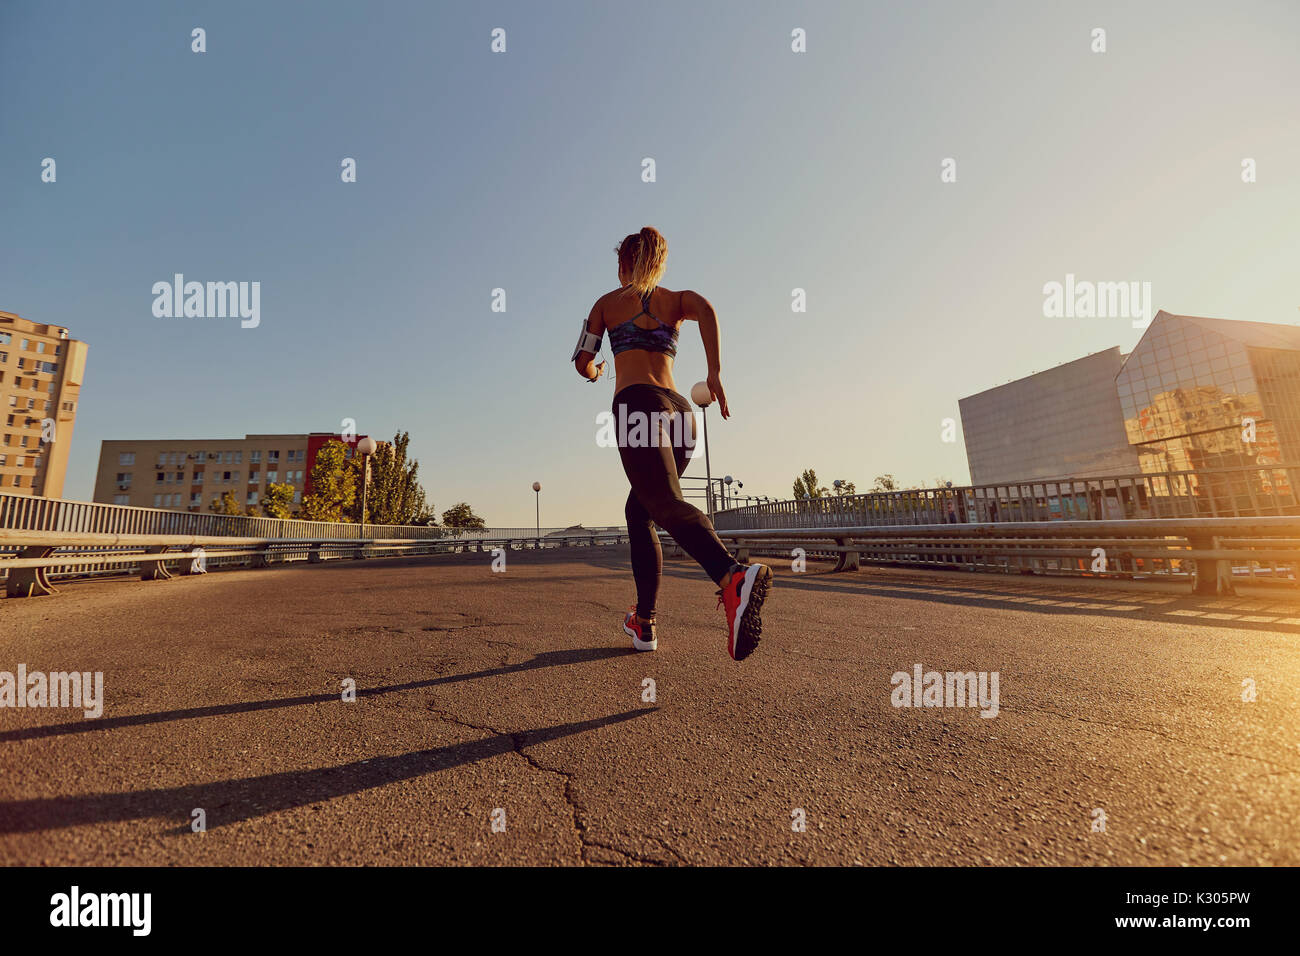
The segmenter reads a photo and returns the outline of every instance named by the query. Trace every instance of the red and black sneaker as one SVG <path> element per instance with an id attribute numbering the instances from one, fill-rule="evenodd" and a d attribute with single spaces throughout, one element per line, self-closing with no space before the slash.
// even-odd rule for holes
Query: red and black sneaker
<path id="1" fill-rule="evenodd" d="M 728 627 L 728 653 L 734 660 L 739 661 L 748 657 L 758 645 L 762 626 L 760 611 L 772 581 L 772 572 L 768 566 L 760 564 L 736 565 L 727 585 L 719 590 L 719 606 L 725 607 Z"/>
<path id="2" fill-rule="evenodd" d="M 657 651 L 657 640 L 654 621 L 643 622 L 638 619 L 635 604 L 625 616 L 623 627 L 624 633 L 631 637 L 634 650 L 641 651 Z"/>

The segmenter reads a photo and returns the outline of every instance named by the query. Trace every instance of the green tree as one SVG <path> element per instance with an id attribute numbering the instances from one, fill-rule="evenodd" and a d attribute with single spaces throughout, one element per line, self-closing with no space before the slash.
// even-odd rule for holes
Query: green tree
<path id="1" fill-rule="evenodd" d="M 896 478 L 891 474 L 884 474 L 886 475 L 877 476 L 872 491 L 875 492 L 888 492 L 900 490 Z"/>
<path id="2" fill-rule="evenodd" d="M 427 502 L 425 492 L 422 487 L 417 487 L 413 499 L 413 514 L 410 524 L 434 527 L 438 526 L 437 514 L 434 510 L 432 503 Z"/>
<path id="3" fill-rule="evenodd" d="M 245 513 L 233 492 L 228 490 L 219 497 L 211 500 L 209 510 L 217 514 L 238 516 Z"/>
<path id="4" fill-rule="evenodd" d="M 836 496 L 843 496 L 856 494 L 856 486 L 854 482 L 850 481 L 842 481 L 840 487 L 835 490 Z"/>
<path id="5" fill-rule="evenodd" d="M 806 469 L 801 475 L 796 478 L 793 484 L 794 497 L 798 499 L 806 497 L 817 498 L 828 494 L 827 488 L 819 486 L 817 477 L 813 469 Z"/>
<path id="6" fill-rule="evenodd" d="M 294 489 L 291 483 L 273 483 L 267 486 L 266 493 L 262 500 L 262 508 L 266 517 L 281 519 L 286 519 L 292 517 L 292 512 Z"/>
<path id="7" fill-rule="evenodd" d="M 380 443 L 371 461 L 370 483 L 367 495 L 368 520 L 377 524 L 413 524 L 422 514 L 428 520 L 424 491 L 418 480 L 419 462 L 408 459 L 409 432 L 395 433 L 393 441 Z"/>
<path id="8" fill-rule="evenodd" d="M 460 502 L 442 513 L 443 525 L 450 530 L 480 530 L 486 527 L 484 519 L 474 514 L 469 504 L 465 502 Z"/>
<path id="9" fill-rule="evenodd" d="M 336 440 L 329 440 L 319 450 L 311 470 L 312 493 L 304 497 L 301 515 L 308 520 L 337 522 L 354 519 L 354 503 L 357 497 L 357 468 L 346 456 L 346 444 Z"/>

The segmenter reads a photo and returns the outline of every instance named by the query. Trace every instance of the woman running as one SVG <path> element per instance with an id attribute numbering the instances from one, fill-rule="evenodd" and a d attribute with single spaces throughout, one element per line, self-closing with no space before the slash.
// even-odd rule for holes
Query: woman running
<path id="1" fill-rule="evenodd" d="M 605 372 L 605 362 L 594 362 L 607 329 L 617 371 L 613 411 L 622 463 L 632 488 L 625 507 L 637 601 L 624 618 L 623 628 L 637 651 L 656 651 L 655 612 L 662 567 L 662 552 L 654 524 L 666 530 L 719 586 L 719 603 L 726 611 L 729 655 L 738 662 L 751 654 L 760 640 L 760 610 L 772 580 L 771 569 L 761 564 L 739 565 L 717 536 L 708 517 L 683 499 L 679 482 L 695 443 L 695 421 L 689 402 L 675 391 L 672 369 L 680 327 L 687 318 L 698 322 L 708 362 L 707 385 L 725 420 L 730 412 L 720 379 L 719 328 L 714 309 L 704 297 L 692 291 L 672 291 L 657 285 L 665 270 L 667 243 L 654 227 L 627 236 L 617 248 L 619 288 L 604 295 L 593 305 L 573 357 L 576 370 L 591 383 Z"/>

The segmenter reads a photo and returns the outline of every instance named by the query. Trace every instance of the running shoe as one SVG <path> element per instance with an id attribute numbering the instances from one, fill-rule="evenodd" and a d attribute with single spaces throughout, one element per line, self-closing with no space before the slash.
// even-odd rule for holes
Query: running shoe
<path id="1" fill-rule="evenodd" d="M 733 660 L 739 661 L 748 657 L 758 645 L 762 626 L 760 611 L 772 581 L 772 572 L 768 566 L 760 564 L 736 565 L 728 585 L 717 592 L 719 596 L 719 607 L 725 607 L 728 630 L 728 651 Z"/>
<path id="2" fill-rule="evenodd" d="M 655 625 L 653 621 L 645 623 L 638 620 L 635 604 L 625 617 L 623 624 L 624 633 L 632 638 L 632 646 L 637 651 L 657 651 L 657 638 L 655 632 Z"/>

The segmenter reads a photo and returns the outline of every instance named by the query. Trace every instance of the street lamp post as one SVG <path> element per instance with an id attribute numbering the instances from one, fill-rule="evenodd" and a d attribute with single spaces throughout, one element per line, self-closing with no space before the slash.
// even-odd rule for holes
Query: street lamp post
<path id="1" fill-rule="evenodd" d="M 367 513 L 368 491 L 368 486 L 370 470 L 370 458 L 376 450 L 377 444 L 373 438 L 366 436 L 358 441 L 356 447 L 357 452 L 363 456 L 363 493 L 360 520 L 361 537 L 364 537 L 364 531 Z"/>
<path id="2" fill-rule="evenodd" d="M 723 491 L 723 498 L 724 508 L 729 507 L 727 499 L 729 495 L 730 487 L 734 480 L 731 475 L 726 475 L 723 479 L 724 488 Z"/>
<path id="3" fill-rule="evenodd" d="M 540 497 L 541 483 L 535 481 L 532 486 L 535 493 L 536 531 L 537 545 L 540 549 Z"/>
<path id="4" fill-rule="evenodd" d="M 711 520 L 714 513 L 712 484 L 707 421 L 707 407 L 713 402 L 713 396 L 707 382 L 698 382 L 691 388 L 691 397 L 701 409 L 704 427 L 704 440 L 706 464 L 706 503 L 709 516 Z"/>

